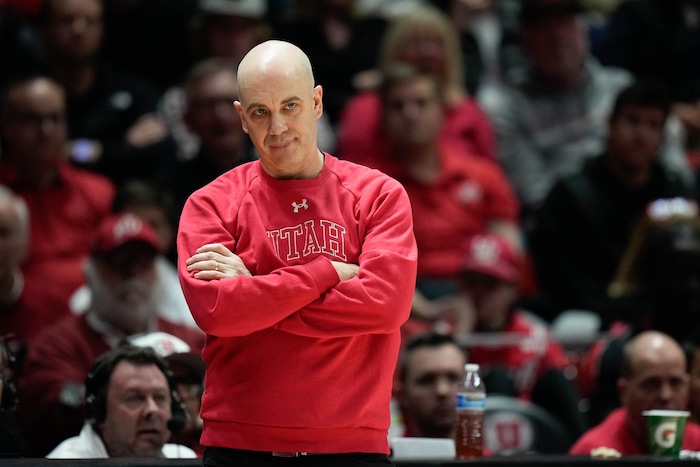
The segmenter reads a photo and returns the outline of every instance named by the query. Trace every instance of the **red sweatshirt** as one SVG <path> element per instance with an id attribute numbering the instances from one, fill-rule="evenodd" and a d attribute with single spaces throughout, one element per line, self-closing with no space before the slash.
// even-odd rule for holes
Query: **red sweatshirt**
<path id="1" fill-rule="evenodd" d="M 181 283 L 196 322 L 208 334 L 203 356 L 209 365 L 202 407 L 203 445 L 264 451 L 353 452 L 389 452 L 387 441 L 392 376 L 400 344 L 400 326 L 409 316 L 416 275 L 416 251 L 409 200 L 400 184 L 382 173 L 325 154 L 325 166 L 317 178 L 306 180 L 276 180 L 264 173 L 258 160 L 235 168 L 193 194 L 184 207 L 179 228 L 178 249 Z M 193 278 L 183 263 L 201 246 L 210 243 L 222 243 L 240 257 L 253 276 L 207 282 Z M 360 264 L 359 276 L 353 279 L 341 282 L 330 260 Z"/>
<path id="2" fill-rule="evenodd" d="M 585 433 L 569 450 L 569 454 L 576 455 L 590 455 L 593 450 L 602 447 L 614 449 L 622 455 L 645 455 L 648 449 L 633 438 L 627 425 L 626 414 L 624 408 L 618 408 L 611 412 L 605 420 Z M 686 427 L 682 444 L 682 450 L 700 451 L 700 426 L 689 422 Z"/>

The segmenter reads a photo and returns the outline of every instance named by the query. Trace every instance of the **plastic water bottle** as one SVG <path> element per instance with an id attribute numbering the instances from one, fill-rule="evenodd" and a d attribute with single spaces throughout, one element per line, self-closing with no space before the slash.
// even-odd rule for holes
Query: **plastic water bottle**
<path id="1" fill-rule="evenodd" d="M 455 437 L 456 454 L 458 459 L 474 459 L 481 458 L 483 454 L 483 426 L 486 394 L 484 385 L 479 372 L 479 365 L 467 363 L 465 367 L 465 379 L 458 390 L 456 404 L 456 414 L 457 422 Z"/>

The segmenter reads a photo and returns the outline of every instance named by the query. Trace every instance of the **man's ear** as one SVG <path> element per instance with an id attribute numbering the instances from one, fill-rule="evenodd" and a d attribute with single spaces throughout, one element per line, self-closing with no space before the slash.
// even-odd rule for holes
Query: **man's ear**
<path id="1" fill-rule="evenodd" d="M 322 98 L 323 94 L 323 89 L 321 85 L 314 86 L 313 92 L 314 114 L 317 120 L 319 118 L 323 115 L 323 102 Z"/>
<path id="2" fill-rule="evenodd" d="M 237 100 L 235 101 L 234 102 L 234 106 L 239 115 L 239 117 L 241 121 L 242 128 L 245 133 L 248 134 L 248 130 L 246 122 L 244 118 L 244 114 L 241 102 Z"/>

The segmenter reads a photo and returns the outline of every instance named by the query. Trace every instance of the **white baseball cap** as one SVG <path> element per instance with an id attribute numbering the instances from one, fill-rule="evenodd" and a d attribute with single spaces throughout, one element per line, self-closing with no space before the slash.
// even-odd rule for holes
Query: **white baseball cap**
<path id="1" fill-rule="evenodd" d="M 190 346 L 181 339 L 173 335 L 163 332 L 158 331 L 154 332 L 134 335 L 127 338 L 127 341 L 132 345 L 139 347 L 150 347 L 154 349 L 159 356 L 164 357 L 174 354 L 185 353 L 190 352 Z"/>

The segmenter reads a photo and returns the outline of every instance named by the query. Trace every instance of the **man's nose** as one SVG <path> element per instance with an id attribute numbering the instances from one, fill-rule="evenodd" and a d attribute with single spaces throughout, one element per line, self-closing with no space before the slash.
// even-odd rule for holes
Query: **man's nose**
<path id="1" fill-rule="evenodd" d="M 446 379 L 441 379 L 436 382 L 435 390 L 438 394 L 443 395 L 448 394 L 454 390 L 455 386 L 452 382 Z"/>
<path id="2" fill-rule="evenodd" d="M 144 412 L 149 415 L 157 412 L 161 410 L 161 407 L 156 400 L 152 397 L 148 397 L 145 402 Z"/>
<path id="3" fill-rule="evenodd" d="M 50 135 L 58 129 L 59 122 L 58 122 L 52 118 L 42 118 L 39 124 L 39 128 L 42 135 Z"/>
<path id="4" fill-rule="evenodd" d="M 75 34 L 83 34 L 88 28 L 88 20 L 84 18 L 75 18 L 71 23 L 71 31 Z"/>
<path id="5" fill-rule="evenodd" d="M 674 395 L 674 390 L 671 384 L 665 383 L 661 385 L 661 387 L 659 395 L 660 399 L 665 402 L 671 401 Z"/>
<path id="6" fill-rule="evenodd" d="M 283 116 L 277 113 L 273 113 L 271 116 L 270 127 L 269 131 L 271 135 L 279 135 L 283 133 L 287 130 L 286 120 L 283 117 Z"/>

